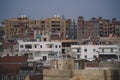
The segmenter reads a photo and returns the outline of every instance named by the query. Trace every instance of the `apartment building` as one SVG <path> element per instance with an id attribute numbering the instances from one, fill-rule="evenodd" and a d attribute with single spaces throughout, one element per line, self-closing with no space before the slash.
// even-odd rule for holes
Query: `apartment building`
<path id="1" fill-rule="evenodd" d="M 32 38 L 33 36 L 32 30 L 29 28 L 29 18 L 25 17 L 20 17 L 18 18 L 14 18 L 5 20 L 1 23 L 3 23 L 3 29 L 5 32 L 5 39 L 8 40 L 22 39 L 28 38 Z"/>
<path id="2" fill-rule="evenodd" d="M 69 24 L 74 24 L 75 26 L 75 23 L 70 21 L 70 20 L 62 18 L 61 16 L 57 15 L 56 15 L 53 17 L 42 19 L 29 19 L 28 17 L 24 16 L 23 16 L 16 18 L 7 19 L 2 22 L 2 26 L 4 31 L 5 31 L 5 39 L 8 40 L 23 39 L 34 39 L 34 30 L 40 30 L 41 32 L 45 30 L 49 31 L 51 36 L 51 39 L 54 40 L 61 40 L 66 39 L 66 34 L 68 25 L 67 22 L 69 22 Z"/>
<path id="3" fill-rule="evenodd" d="M 102 20 L 100 23 L 100 27 L 99 25 L 100 29 L 100 36 L 103 37 L 109 37 L 111 35 L 109 34 L 114 34 L 114 30 L 115 32 L 114 28 L 114 24 L 112 23 L 108 20 Z"/>
<path id="4" fill-rule="evenodd" d="M 0 57 L 0 80 L 24 80 L 25 75 L 29 74 L 27 73 L 27 69 L 25 74 L 25 71 L 20 73 L 21 70 L 22 72 L 22 68 L 27 66 L 27 57 L 23 56 L 7 56 L 3 57 Z"/>
<path id="5" fill-rule="evenodd" d="M 69 40 L 76 40 L 77 38 L 77 26 L 74 19 L 68 19 L 67 23 L 67 27 L 65 28 L 67 28 L 66 33 L 66 39 Z"/>
<path id="6" fill-rule="evenodd" d="M 48 41 L 49 42 L 45 41 L 47 42 L 19 42 L 19 52 L 23 52 L 24 55 L 28 56 L 29 62 L 33 62 L 41 60 L 47 62 L 51 60 L 49 59 L 56 59 L 54 58 L 59 59 L 62 55 L 61 49 L 62 50 L 61 42 L 57 42 L 57 41 L 52 42 Z"/>
<path id="7" fill-rule="evenodd" d="M 91 20 L 83 20 L 85 19 L 81 16 L 78 17 L 78 23 L 77 21 L 78 27 L 78 32 L 77 37 L 78 35 L 78 40 L 83 39 L 87 39 L 91 37 L 91 38 L 96 39 L 98 37 L 114 37 L 112 36 L 120 37 L 120 21 L 116 20 L 116 18 L 112 18 L 112 20 L 108 19 L 102 19 L 102 17 L 94 18 L 89 19 Z"/>
<path id="8" fill-rule="evenodd" d="M 48 27 L 51 33 L 51 40 L 59 40 L 66 39 L 66 31 L 67 21 L 68 20 L 64 19 L 58 15 L 55 15 L 55 16 L 51 18 L 48 18 L 44 21 L 46 21 L 47 29 Z"/>
<path id="9" fill-rule="evenodd" d="M 98 36 L 103 37 L 114 37 L 112 36 L 120 37 L 120 21 L 119 21 L 114 18 L 113 17 L 111 21 L 108 19 L 101 19 L 99 23 L 99 33 L 100 35 Z"/>
<path id="10" fill-rule="evenodd" d="M 91 38 L 89 37 L 95 38 L 99 36 L 99 25 L 97 20 L 95 19 L 97 18 L 91 18 L 91 20 L 87 20 L 85 21 L 83 17 L 84 16 L 79 16 L 77 21 L 78 31 L 77 36 L 78 40 L 85 39 Z"/>
<path id="11" fill-rule="evenodd" d="M 115 29 L 114 34 L 116 37 L 120 37 L 120 21 L 119 21 L 115 18 L 112 19 L 112 23 L 113 23 L 115 28 L 113 29 Z"/>
<path id="12" fill-rule="evenodd" d="M 119 50 L 119 46 L 115 45 L 72 45 L 71 48 L 73 52 L 74 55 L 75 53 L 74 57 L 77 59 L 82 59 L 91 60 L 89 61 L 94 60 L 97 58 L 108 59 L 113 59 L 111 58 L 116 59 L 118 59 L 120 57 Z"/>

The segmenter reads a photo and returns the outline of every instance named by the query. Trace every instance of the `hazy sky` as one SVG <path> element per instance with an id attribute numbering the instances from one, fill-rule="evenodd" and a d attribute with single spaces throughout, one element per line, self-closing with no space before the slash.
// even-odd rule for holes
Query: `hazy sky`
<path id="1" fill-rule="evenodd" d="M 3 19 L 18 17 L 21 15 L 27 15 L 28 17 L 36 19 L 41 18 L 51 17 L 55 15 L 55 14 L 64 15 L 66 19 L 67 18 L 77 19 L 78 16 L 82 16 L 86 19 L 90 19 L 92 17 L 96 17 L 100 16 L 104 18 L 110 19 L 114 17 L 120 20 L 120 0 L 0 0 L 0 21 L 5 20 Z"/>

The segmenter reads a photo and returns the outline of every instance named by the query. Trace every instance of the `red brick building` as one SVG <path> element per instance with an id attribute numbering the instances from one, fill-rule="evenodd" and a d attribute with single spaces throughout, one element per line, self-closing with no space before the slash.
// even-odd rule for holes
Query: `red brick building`
<path id="1" fill-rule="evenodd" d="M 5 73 L 15 73 L 19 71 L 21 67 L 27 66 L 27 57 L 21 56 L 7 56 L 3 57 L 0 57 L 0 72 Z"/>
<path id="2" fill-rule="evenodd" d="M 17 75 L 22 67 L 28 66 L 27 65 L 27 57 L 21 56 L 6 56 L 4 57 L 0 57 L 0 80 L 17 80 Z"/>
<path id="3" fill-rule="evenodd" d="M 92 18 L 91 20 L 85 21 L 83 17 L 81 16 L 79 16 L 78 19 L 77 23 L 78 25 L 78 35 L 77 33 L 78 40 L 83 39 L 89 39 L 91 37 L 97 37 L 99 34 L 99 25 L 97 20 L 95 19 L 97 18 Z"/>

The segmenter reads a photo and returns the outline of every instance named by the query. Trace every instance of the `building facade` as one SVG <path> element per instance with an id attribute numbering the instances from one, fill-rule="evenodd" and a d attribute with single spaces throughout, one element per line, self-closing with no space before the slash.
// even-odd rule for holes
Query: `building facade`
<path id="1" fill-rule="evenodd" d="M 5 57 L 0 57 L 0 80 L 24 80 L 24 76 L 28 74 L 26 71 L 26 73 L 24 72 L 20 74 L 19 72 L 22 68 L 27 66 L 27 57 L 23 56 L 3 56 Z"/>
<path id="2" fill-rule="evenodd" d="M 112 19 L 112 23 L 113 23 L 115 28 L 113 29 L 115 29 L 114 34 L 116 37 L 120 37 L 120 21 L 119 21 L 115 18 Z"/>
<path id="3" fill-rule="evenodd" d="M 74 22 L 70 21 L 67 19 L 65 19 L 58 15 L 56 15 L 53 17 L 42 19 L 29 19 L 28 17 L 24 16 L 23 16 L 16 18 L 7 19 L 2 22 L 2 26 L 4 31 L 5 31 L 5 39 L 8 40 L 23 39 L 28 39 L 26 40 L 33 39 L 34 39 L 34 30 L 40 30 L 41 32 L 45 30 L 49 31 L 51 36 L 51 39 L 54 40 L 62 40 L 66 39 L 66 35 L 68 22 L 67 24 L 68 21 L 70 26 L 74 26 L 75 24 Z"/>
<path id="4" fill-rule="evenodd" d="M 73 45 L 71 46 L 73 53 L 74 55 L 75 53 L 75 58 L 78 59 L 94 60 L 97 58 L 108 59 L 113 59 L 111 58 L 116 59 L 118 59 L 119 53 L 118 47 L 120 46 L 114 45 Z"/>
<path id="5" fill-rule="evenodd" d="M 66 37 L 67 40 L 76 40 L 77 38 L 77 26 L 74 19 L 68 19 L 67 24 Z"/>
<path id="6" fill-rule="evenodd" d="M 3 29 L 5 32 L 5 39 L 8 40 L 24 39 L 28 39 L 26 38 L 30 39 L 33 39 L 33 31 L 30 27 L 29 29 L 29 25 L 30 23 L 29 18 L 25 17 L 20 17 L 18 18 L 8 19 L 3 21 L 2 24 L 3 22 Z"/>
<path id="7" fill-rule="evenodd" d="M 58 15 L 55 15 L 55 16 L 51 18 L 47 18 L 45 19 L 46 23 L 46 29 L 51 32 L 51 40 L 62 40 L 66 39 L 66 31 L 67 23 L 67 19 L 64 19 Z"/>
<path id="8" fill-rule="evenodd" d="M 85 21 L 83 17 L 81 16 L 79 16 L 77 22 L 78 29 L 77 27 L 78 31 L 77 36 L 78 40 L 85 39 L 91 38 L 89 37 L 95 38 L 99 36 L 99 24 L 97 20 L 95 19 L 97 18 L 92 18 L 91 20 Z"/>
<path id="9" fill-rule="evenodd" d="M 19 52 L 23 52 L 24 55 L 28 56 L 29 61 L 33 62 L 41 60 L 46 62 L 49 61 L 51 60 L 49 59 L 56 59 L 54 58 L 58 59 L 62 56 L 61 49 L 62 51 L 62 47 L 61 42 L 55 42 L 57 41 L 51 42 L 46 42 L 48 41 L 44 42 L 19 42 Z"/>
<path id="10" fill-rule="evenodd" d="M 78 40 L 83 39 L 88 39 L 90 37 L 94 38 L 94 39 L 98 37 L 114 37 L 112 36 L 120 37 L 120 21 L 116 20 L 116 18 L 112 18 L 112 20 L 108 19 L 102 19 L 102 17 L 94 18 L 89 19 L 91 20 L 86 20 L 86 22 L 82 16 L 79 16 L 77 21 L 78 27 L 78 32 L 77 37 L 78 35 Z"/>
<path id="11" fill-rule="evenodd" d="M 102 20 L 100 23 L 100 27 L 99 25 L 100 29 L 100 36 L 103 37 L 109 37 L 111 33 L 113 36 L 114 32 L 114 24 L 112 23 L 108 20 Z"/>

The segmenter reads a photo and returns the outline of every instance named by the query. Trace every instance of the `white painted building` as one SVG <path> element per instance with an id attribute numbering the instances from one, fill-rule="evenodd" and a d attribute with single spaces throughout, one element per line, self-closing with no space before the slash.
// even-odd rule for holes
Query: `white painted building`
<path id="1" fill-rule="evenodd" d="M 50 59 L 54 59 L 57 58 L 57 59 L 62 55 L 61 50 L 62 50 L 62 46 L 61 42 L 56 41 L 52 42 L 51 41 L 41 42 L 24 42 L 20 41 L 19 44 L 19 52 L 23 52 L 23 54 L 28 56 L 30 62 L 31 60 L 31 62 L 34 61 L 32 62 L 36 61 L 41 60 L 46 62 L 50 60 Z"/>
<path id="2" fill-rule="evenodd" d="M 91 60 L 95 60 L 95 58 L 97 58 L 101 56 L 103 56 L 107 58 L 109 58 L 109 55 L 111 57 L 112 56 L 116 56 L 117 58 L 119 51 L 118 50 L 118 46 L 116 45 L 72 45 L 71 47 L 73 52 L 75 55 L 76 59 L 84 59 Z"/>

